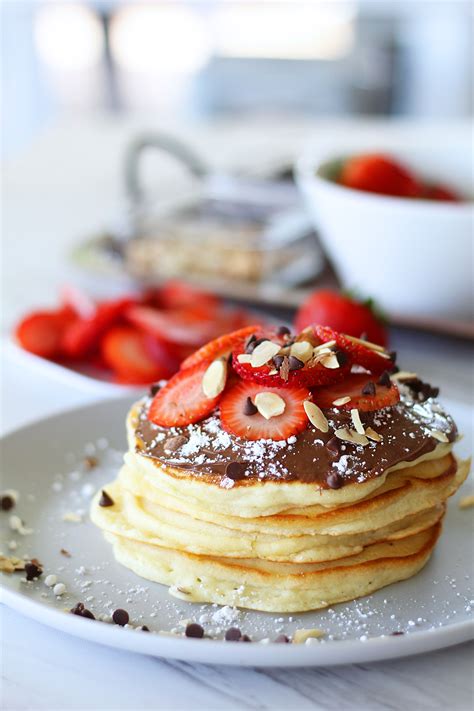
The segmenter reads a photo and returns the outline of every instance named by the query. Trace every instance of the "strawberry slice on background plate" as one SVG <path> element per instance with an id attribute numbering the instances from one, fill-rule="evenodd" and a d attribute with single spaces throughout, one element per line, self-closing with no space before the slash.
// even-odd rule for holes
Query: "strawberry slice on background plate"
<path id="1" fill-rule="evenodd" d="M 313 390 L 313 400 L 321 409 L 329 409 L 335 407 L 348 410 L 355 409 L 362 411 L 372 411 L 395 405 L 400 399 L 399 390 L 393 382 L 387 385 L 380 384 L 377 379 L 369 374 L 350 374 L 345 380 L 323 388 L 317 388 Z M 350 401 L 339 405 L 334 405 L 334 401 L 350 396 Z"/>
<path id="2" fill-rule="evenodd" d="M 125 311 L 125 318 L 136 327 L 164 341 L 197 347 L 200 346 L 215 335 L 215 326 L 212 322 L 203 320 L 182 310 L 175 312 L 167 311 L 161 312 L 151 306 L 133 305 Z"/>
<path id="3" fill-rule="evenodd" d="M 21 320 L 15 331 L 15 337 L 19 344 L 26 350 L 41 357 L 53 359 L 61 357 L 62 353 L 62 343 L 65 331 L 72 322 L 74 317 L 69 309 L 63 309 L 55 311 L 43 311 L 33 312 Z"/>
<path id="4" fill-rule="evenodd" d="M 310 393 L 307 389 L 299 387 L 273 388 L 263 387 L 257 383 L 243 380 L 225 391 L 220 400 L 220 413 L 222 426 L 225 431 L 248 440 L 271 439 L 276 441 L 283 440 L 304 430 L 308 424 L 308 419 L 302 403 L 310 397 Z M 253 414 L 246 414 L 249 410 L 249 397 L 251 402 L 250 409 L 256 395 L 263 392 L 276 394 L 284 400 L 285 408 L 282 414 L 266 419 L 258 411 Z"/>
<path id="5" fill-rule="evenodd" d="M 184 426 L 198 422 L 210 414 L 217 404 L 220 396 L 213 398 L 207 398 L 204 393 L 202 387 L 203 376 L 209 365 L 207 362 L 202 362 L 175 374 L 155 396 L 150 406 L 148 418 L 157 425 L 168 427 L 179 426 Z"/>
<path id="6" fill-rule="evenodd" d="M 391 157 L 380 154 L 365 154 L 359 156 L 355 156 L 345 161 L 338 181 L 346 187 L 362 191 L 398 197 L 416 198 L 422 194 L 422 186 L 411 172 Z"/>
<path id="7" fill-rule="evenodd" d="M 373 373 L 379 374 L 386 370 L 389 370 L 395 366 L 394 358 L 382 347 L 346 334 L 340 333 L 328 327 L 315 325 L 310 328 L 319 340 L 323 343 L 334 341 L 339 348 L 346 352 L 353 363 L 359 365 Z"/>
<path id="8" fill-rule="evenodd" d="M 166 362 L 160 363 L 153 350 L 157 345 L 150 342 L 150 337 L 130 326 L 117 326 L 112 328 L 104 335 L 101 345 L 101 352 L 104 360 L 107 364 L 117 375 L 119 382 L 130 384 L 144 384 L 169 377 L 172 370 Z"/>

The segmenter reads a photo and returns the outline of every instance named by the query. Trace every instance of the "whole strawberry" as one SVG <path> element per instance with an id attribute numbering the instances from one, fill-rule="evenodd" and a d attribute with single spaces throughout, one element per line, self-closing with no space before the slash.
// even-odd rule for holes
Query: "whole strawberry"
<path id="1" fill-rule="evenodd" d="M 295 317 L 295 331 L 300 332 L 309 325 L 316 323 L 330 327 L 335 330 L 358 338 L 362 336 L 372 342 L 383 346 L 387 345 L 387 332 L 381 317 L 375 313 L 371 301 L 360 302 L 347 295 L 331 290 L 319 290 L 312 293 L 301 306 Z"/>

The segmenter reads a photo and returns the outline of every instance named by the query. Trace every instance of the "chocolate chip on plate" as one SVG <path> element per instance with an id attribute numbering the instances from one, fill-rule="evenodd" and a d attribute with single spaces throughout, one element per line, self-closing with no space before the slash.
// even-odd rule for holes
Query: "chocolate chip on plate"
<path id="1" fill-rule="evenodd" d="M 342 479 L 340 475 L 336 472 L 329 473 L 326 480 L 329 487 L 329 488 L 334 489 L 339 489 L 342 485 Z"/>
<path id="2" fill-rule="evenodd" d="M 129 621 L 129 615 L 127 611 L 119 608 L 120 609 L 115 610 L 112 615 L 112 619 L 114 623 L 120 626 L 125 626 Z"/>
<path id="3" fill-rule="evenodd" d="M 380 376 L 378 380 L 378 384 L 389 388 L 392 384 L 388 371 L 384 371 Z"/>
<path id="4" fill-rule="evenodd" d="M 98 466 L 99 461 L 96 457 L 92 456 L 87 456 L 83 461 L 84 468 L 89 471 Z"/>
<path id="5" fill-rule="evenodd" d="M 290 641 L 290 640 L 286 635 L 282 634 L 281 634 L 273 641 L 276 643 L 289 643 Z"/>
<path id="6" fill-rule="evenodd" d="M 33 562 L 25 563 L 25 572 L 27 581 L 31 581 L 41 576 L 43 572 L 40 566 Z"/>
<path id="7" fill-rule="evenodd" d="M 226 467 L 225 473 L 227 477 L 235 481 L 240 480 L 245 478 L 245 472 L 247 468 L 247 464 L 244 462 L 229 462 Z"/>
<path id="8" fill-rule="evenodd" d="M 85 608 L 83 603 L 79 602 L 69 611 L 73 614 L 85 618 L 95 620 L 95 617 L 92 612 Z"/>
<path id="9" fill-rule="evenodd" d="M 15 500 L 11 495 L 7 494 L 1 496 L 0 503 L 1 508 L 3 511 L 7 511 L 11 510 L 14 506 L 15 504 Z"/>
<path id="10" fill-rule="evenodd" d="M 238 641 L 241 639 L 242 635 L 240 629 L 235 627 L 230 627 L 225 633 L 225 640 L 228 641 Z"/>
<path id="11" fill-rule="evenodd" d="M 276 332 L 278 336 L 283 336 L 290 335 L 291 332 L 289 328 L 285 326 L 280 326 Z"/>
<path id="12" fill-rule="evenodd" d="M 258 411 L 257 407 L 255 406 L 250 397 L 247 397 L 246 401 L 244 405 L 243 414 L 247 416 L 251 416 L 255 415 Z"/>
<path id="13" fill-rule="evenodd" d="M 150 632 L 149 628 L 145 625 L 143 625 L 139 628 L 141 631 Z"/>
<path id="14" fill-rule="evenodd" d="M 304 367 L 304 362 L 297 358 L 297 357 L 290 355 L 288 359 L 289 370 L 290 372 L 296 370 L 298 370 Z"/>
<path id="15" fill-rule="evenodd" d="M 362 390 L 362 394 L 372 396 L 376 394 L 376 390 L 375 383 L 372 381 L 368 381 L 364 386 Z"/>
<path id="16" fill-rule="evenodd" d="M 99 500 L 99 506 L 104 507 L 109 507 L 114 505 L 114 501 L 110 496 L 105 490 L 102 490 L 101 496 Z"/>
<path id="17" fill-rule="evenodd" d="M 203 638 L 204 634 L 204 630 L 202 626 L 196 623 L 190 623 L 186 626 L 185 633 L 185 637 L 196 638 Z"/>
<path id="18" fill-rule="evenodd" d="M 250 642 L 252 641 L 250 637 L 248 635 L 244 634 L 245 635 L 242 635 L 239 641 L 244 642 Z"/>

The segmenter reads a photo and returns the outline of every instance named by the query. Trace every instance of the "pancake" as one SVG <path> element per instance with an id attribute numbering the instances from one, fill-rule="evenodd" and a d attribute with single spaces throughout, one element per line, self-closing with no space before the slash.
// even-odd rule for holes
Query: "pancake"
<path id="1" fill-rule="evenodd" d="M 326 409 L 327 432 L 310 421 L 295 437 L 250 440 L 223 429 L 218 407 L 196 422 L 179 426 L 158 425 L 149 419 L 150 398 L 146 397 L 132 406 L 127 418 L 128 450 L 117 479 L 104 487 L 109 499 L 104 502 L 99 491 L 91 505 L 91 517 L 111 544 L 117 560 L 143 578 L 170 586 L 170 592 L 185 600 L 230 605 L 271 612 L 287 613 L 317 609 L 363 596 L 416 574 L 427 563 L 440 533 L 448 499 L 455 493 L 469 472 L 470 462 L 459 462 L 452 450 L 458 434 L 455 423 L 433 397 L 434 389 L 422 383 L 422 394 L 400 384 L 400 400 L 382 408 L 362 412 L 363 441 L 335 441 L 334 433 L 350 429 L 354 414 L 337 406 Z"/>

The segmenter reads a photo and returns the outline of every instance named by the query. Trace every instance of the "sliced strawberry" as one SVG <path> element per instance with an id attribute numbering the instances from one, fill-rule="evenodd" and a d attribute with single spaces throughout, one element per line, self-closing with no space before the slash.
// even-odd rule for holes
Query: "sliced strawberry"
<path id="1" fill-rule="evenodd" d="M 284 388 L 291 387 L 312 387 L 320 385 L 324 385 L 341 380 L 350 372 L 351 364 L 348 362 L 339 368 L 329 369 L 318 363 L 312 366 L 308 364 L 300 370 L 289 371 L 287 380 L 284 380 L 279 373 L 271 375 L 272 370 L 275 370 L 274 364 L 266 365 L 256 368 L 252 367 L 249 363 L 240 363 L 238 360 L 238 354 L 234 354 L 233 359 L 233 367 L 240 377 L 244 380 L 256 382 L 261 386 Z"/>
<path id="2" fill-rule="evenodd" d="M 377 410 L 394 405 L 399 401 L 399 391 L 395 384 L 381 385 L 372 376 L 365 374 L 351 374 L 348 378 L 336 384 L 322 388 L 318 388 L 313 391 L 313 400 L 320 407 L 324 409 L 336 407 L 348 410 L 355 408 L 361 411 L 370 411 Z M 347 396 L 351 398 L 349 402 L 341 405 L 334 405 L 334 401 Z"/>
<path id="3" fill-rule="evenodd" d="M 337 346 L 345 352 L 353 363 L 361 366 L 375 374 L 379 374 L 386 370 L 390 370 L 394 365 L 394 360 L 385 349 L 373 343 L 373 347 L 368 347 L 364 341 L 338 332 L 328 327 L 316 325 L 311 327 L 314 333 L 317 337 L 323 343 L 331 341 L 335 341 Z"/>
<path id="4" fill-rule="evenodd" d="M 156 290 L 155 295 L 157 302 L 163 308 L 171 310 L 190 307 L 194 308 L 198 307 L 203 310 L 208 314 L 217 308 L 220 304 L 220 299 L 214 294 L 200 290 L 182 281 L 177 280 L 167 281 L 165 285 Z"/>
<path id="5" fill-rule="evenodd" d="M 389 156 L 377 154 L 366 154 L 349 158 L 343 166 L 339 181 L 343 185 L 352 189 L 387 195 L 405 197 L 419 197 L 421 190 L 421 185 L 412 173 L 402 165 Z"/>
<path id="6" fill-rule="evenodd" d="M 93 299 L 87 294 L 77 287 L 71 284 L 65 284 L 61 290 L 61 298 L 64 305 L 72 309 L 77 317 L 87 319 L 92 318 L 95 314 L 97 306 Z"/>
<path id="7" fill-rule="evenodd" d="M 80 359 L 86 357 L 99 347 L 102 335 L 111 327 L 118 323 L 122 317 L 125 311 L 135 300 L 130 297 L 123 298 L 98 304 L 94 313 L 91 317 L 78 319 L 72 323 L 65 333 L 62 345 L 65 354 L 72 358 Z"/>
<path id="8" fill-rule="evenodd" d="M 148 415 L 149 419 L 156 424 L 167 427 L 184 426 L 198 422 L 210 414 L 217 404 L 219 397 L 213 398 L 207 398 L 204 394 L 202 388 L 202 380 L 209 363 L 203 362 L 191 367 L 174 375 L 169 381 L 155 396 L 151 404 Z"/>
<path id="9" fill-rule="evenodd" d="M 32 313 L 23 319 L 18 325 L 15 331 L 16 338 L 20 345 L 26 350 L 39 356 L 46 358 L 58 358 L 61 354 L 61 346 L 63 335 L 71 320 L 71 314 L 66 310 L 61 310 L 57 311 L 41 311 Z"/>
<path id="10" fill-rule="evenodd" d="M 184 360 L 181 366 L 181 371 L 198 363 L 211 361 L 230 354 L 235 348 L 244 343 L 253 334 L 261 328 L 256 325 L 252 325 L 224 335 L 217 338 L 209 342 Z"/>
<path id="11" fill-rule="evenodd" d="M 210 322 L 203 322 L 201 318 L 197 318 L 183 311 L 173 312 L 161 312 L 152 307 L 135 305 L 126 310 L 126 319 L 137 327 L 165 341 L 198 347 L 214 336 L 214 324 Z"/>
<path id="12" fill-rule="evenodd" d="M 103 338 L 101 346 L 102 355 L 108 366 L 114 370 L 121 380 L 130 383 L 147 383 L 169 377 L 169 368 L 165 367 L 153 358 L 149 342 L 149 337 L 133 328 L 126 326 L 117 326 L 109 330 Z"/>
<path id="13" fill-rule="evenodd" d="M 220 402 L 221 425 L 225 431 L 248 440 L 270 439 L 275 440 L 283 440 L 304 430 L 309 423 L 302 403 L 309 398 L 310 394 L 307 389 L 298 387 L 274 388 L 263 387 L 255 382 L 246 381 L 238 383 L 225 392 Z M 283 413 L 267 420 L 258 412 L 251 414 L 245 414 L 248 409 L 248 397 L 253 402 L 256 395 L 262 392 L 270 392 L 278 394 L 285 402 L 285 409 Z"/>
<path id="14" fill-rule="evenodd" d="M 462 198 L 455 192 L 451 189 L 444 185 L 440 184 L 432 184 L 430 185 L 426 185 L 422 194 L 421 197 L 425 199 L 431 200 L 453 202 L 461 202 Z"/>

